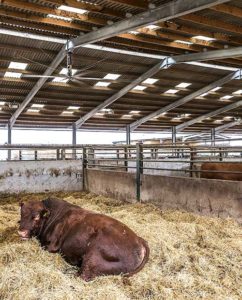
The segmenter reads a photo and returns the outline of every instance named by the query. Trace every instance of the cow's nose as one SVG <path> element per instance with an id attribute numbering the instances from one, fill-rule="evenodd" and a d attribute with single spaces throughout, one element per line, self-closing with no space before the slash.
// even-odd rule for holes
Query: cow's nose
<path id="1" fill-rule="evenodd" d="M 20 230 L 22 231 L 18 231 L 19 236 L 22 238 L 28 238 L 28 231 L 26 230 Z"/>

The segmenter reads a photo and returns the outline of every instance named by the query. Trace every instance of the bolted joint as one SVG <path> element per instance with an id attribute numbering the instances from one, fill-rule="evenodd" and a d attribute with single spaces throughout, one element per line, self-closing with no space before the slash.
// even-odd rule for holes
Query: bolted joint
<path id="1" fill-rule="evenodd" d="M 174 59 L 171 57 L 166 57 L 162 62 L 160 68 L 161 69 L 167 69 L 171 67 L 172 65 L 176 63 Z"/>
<path id="2" fill-rule="evenodd" d="M 67 52 L 69 52 L 73 53 L 74 49 L 74 44 L 71 40 L 67 40 L 65 48 Z"/>
<path id="3" fill-rule="evenodd" d="M 236 78 L 234 79 L 238 80 L 241 80 L 242 78 L 242 69 L 239 69 L 237 72 Z"/>

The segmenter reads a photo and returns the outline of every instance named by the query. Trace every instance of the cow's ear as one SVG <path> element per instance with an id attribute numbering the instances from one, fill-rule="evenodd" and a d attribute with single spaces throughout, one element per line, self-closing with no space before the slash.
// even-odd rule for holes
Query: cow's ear
<path id="1" fill-rule="evenodd" d="M 21 202 L 20 200 L 19 205 L 21 208 L 24 204 L 24 202 L 22 201 Z"/>
<path id="2" fill-rule="evenodd" d="M 41 216 L 44 217 L 48 217 L 50 213 L 50 211 L 46 208 L 44 208 L 41 212 Z"/>

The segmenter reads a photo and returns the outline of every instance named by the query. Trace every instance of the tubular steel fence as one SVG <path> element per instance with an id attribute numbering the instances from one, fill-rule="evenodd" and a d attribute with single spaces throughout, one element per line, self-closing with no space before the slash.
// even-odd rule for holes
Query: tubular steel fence
<path id="1" fill-rule="evenodd" d="M 165 145 L 157 144 L 153 145 L 137 143 L 136 145 L 77 145 L 73 146 L 67 145 L 0 145 L 0 156 L 1 160 L 14 161 L 24 161 L 28 160 L 32 161 L 51 160 L 78 160 L 82 166 L 82 176 L 84 181 L 85 170 L 90 169 L 109 170 L 135 173 L 136 181 L 136 191 L 137 199 L 140 200 L 140 191 L 142 183 L 142 175 L 146 174 L 172 176 L 199 177 L 204 172 L 242 174 L 242 172 L 232 170 L 228 171 L 205 170 L 201 170 L 201 165 L 205 162 L 214 162 L 218 163 L 231 162 L 242 163 L 242 146 L 201 146 L 195 147 L 175 145 Z"/>
<path id="2" fill-rule="evenodd" d="M 94 146 L 85 146 L 84 157 L 85 163 L 83 168 L 90 169 L 114 170 L 118 171 L 131 172 L 135 173 L 136 181 L 136 194 L 137 200 L 140 200 L 140 196 L 142 183 L 142 175 L 147 174 L 173 176 L 199 177 L 203 172 L 216 173 L 242 174 L 242 172 L 230 170 L 231 171 L 201 170 L 201 166 L 204 162 L 223 163 L 225 162 L 230 163 L 242 163 L 242 146 L 230 147 L 201 146 L 199 147 L 177 146 L 171 145 L 149 145 L 137 143 L 136 145 Z"/>

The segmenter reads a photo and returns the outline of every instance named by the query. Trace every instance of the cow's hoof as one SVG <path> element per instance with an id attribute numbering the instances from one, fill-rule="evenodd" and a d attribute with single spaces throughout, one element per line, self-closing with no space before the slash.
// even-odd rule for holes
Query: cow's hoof
<path id="1" fill-rule="evenodd" d="M 87 274 L 81 274 L 78 276 L 82 277 L 80 278 L 87 282 L 91 281 L 91 279 L 92 281 L 94 277 L 86 275 Z"/>

